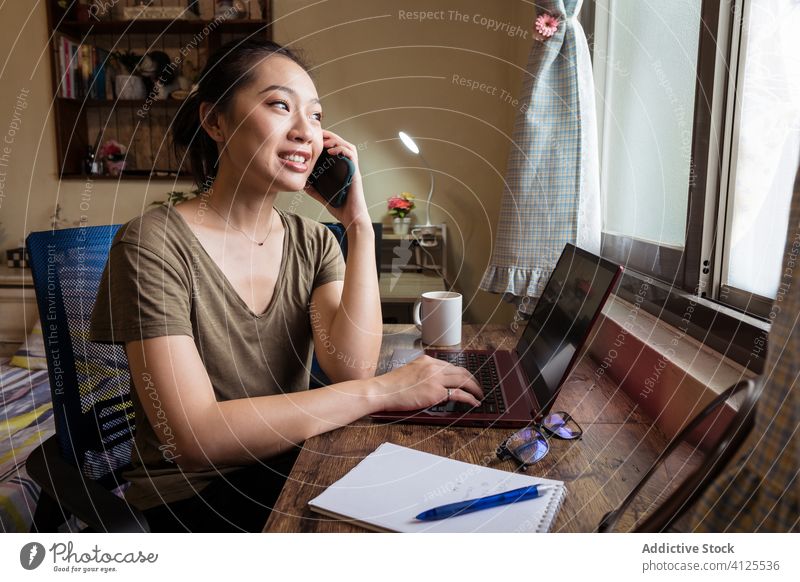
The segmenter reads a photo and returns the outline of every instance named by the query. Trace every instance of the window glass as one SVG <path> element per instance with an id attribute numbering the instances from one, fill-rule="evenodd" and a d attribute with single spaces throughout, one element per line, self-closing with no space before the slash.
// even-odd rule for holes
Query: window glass
<path id="1" fill-rule="evenodd" d="M 738 133 L 733 156 L 730 202 L 732 206 L 726 284 L 764 297 L 775 298 L 781 275 L 782 254 L 786 237 L 789 209 L 800 149 L 800 4 L 795 0 L 751 0 L 749 12 L 743 33 L 743 56 L 738 117 Z"/>
<path id="2" fill-rule="evenodd" d="M 684 246 L 689 183 L 701 0 L 614 0 L 609 2 L 607 55 L 595 53 L 595 66 L 605 66 L 605 96 L 599 96 L 604 117 L 603 126 L 602 176 L 604 208 L 604 232 L 680 248 Z"/>

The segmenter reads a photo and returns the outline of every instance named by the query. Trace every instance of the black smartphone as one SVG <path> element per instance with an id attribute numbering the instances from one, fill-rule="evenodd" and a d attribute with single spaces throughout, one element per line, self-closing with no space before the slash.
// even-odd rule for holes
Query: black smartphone
<path id="1" fill-rule="evenodd" d="M 344 203 L 355 172 L 355 164 L 343 154 L 331 155 L 325 149 L 318 159 L 308 179 L 308 183 L 316 189 L 331 206 L 336 208 L 341 207 Z"/>

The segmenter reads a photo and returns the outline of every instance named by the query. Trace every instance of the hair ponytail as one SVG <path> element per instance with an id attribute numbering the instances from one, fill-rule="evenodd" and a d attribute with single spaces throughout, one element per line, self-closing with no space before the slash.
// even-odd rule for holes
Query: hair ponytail
<path id="1" fill-rule="evenodd" d="M 273 54 L 279 54 L 290 59 L 307 71 L 306 66 L 296 53 L 271 41 L 250 38 L 231 41 L 222 46 L 211 55 L 201 73 L 198 83 L 181 105 L 171 124 L 171 132 L 174 152 L 179 160 L 184 160 L 184 156 L 188 157 L 193 181 L 203 191 L 208 189 L 217 174 L 219 153 L 217 144 L 200 124 L 200 104 L 209 101 L 217 111 L 223 114 L 227 113 L 236 92 L 252 82 L 257 62 Z"/>
<path id="2" fill-rule="evenodd" d="M 216 164 L 218 157 L 218 151 L 216 143 L 201 126 L 200 119 L 200 107 L 201 101 L 199 92 L 195 90 L 182 103 L 172 122 L 171 131 L 174 150 L 176 155 L 182 166 L 185 165 L 184 155 L 188 160 L 193 181 L 201 190 L 207 189 L 216 174 Z"/>

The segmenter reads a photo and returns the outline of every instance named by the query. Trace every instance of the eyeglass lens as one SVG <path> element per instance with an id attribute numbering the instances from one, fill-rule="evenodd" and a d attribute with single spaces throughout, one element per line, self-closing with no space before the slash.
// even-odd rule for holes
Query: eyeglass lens
<path id="1" fill-rule="evenodd" d="M 536 462 L 543 458 L 547 453 L 549 449 L 548 441 L 534 428 L 528 427 L 515 433 L 507 439 L 505 446 L 509 453 L 522 463 L 527 464 L 531 464 Z"/>
<path id="2" fill-rule="evenodd" d="M 562 439 L 574 439 L 582 436 L 582 429 L 567 413 L 556 412 L 550 414 L 543 419 L 541 423 L 542 428 L 548 432 Z"/>

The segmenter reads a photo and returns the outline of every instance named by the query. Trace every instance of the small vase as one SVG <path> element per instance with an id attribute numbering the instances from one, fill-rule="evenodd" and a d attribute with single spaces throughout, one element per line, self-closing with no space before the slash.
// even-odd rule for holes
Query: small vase
<path id="1" fill-rule="evenodd" d="M 393 220 L 393 230 L 394 234 L 403 236 L 408 235 L 409 230 L 411 221 L 411 217 L 394 217 Z"/>
<path id="2" fill-rule="evenodd" d="M 115 177 L 120 175 L 125 168 L 126 160 L 120 160 L 116 161 L 107 159 L 105 159 L 105 163 L 106 173 L 111 176 Z"/>
<path id="3" fill-rule="evenodd" d="M 144 80 L 138 75 L 119 74 L 114 78 L 116 95 L 118 100 L 134 100 L 145 99 L 146 95 L 146 90 Z"/>

